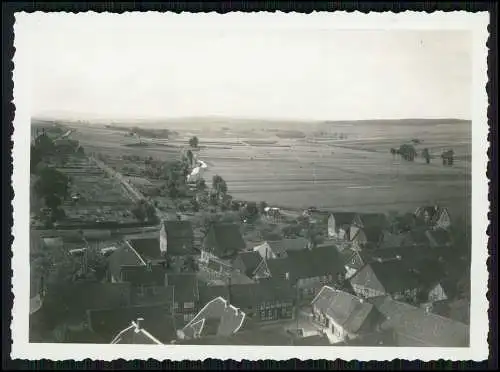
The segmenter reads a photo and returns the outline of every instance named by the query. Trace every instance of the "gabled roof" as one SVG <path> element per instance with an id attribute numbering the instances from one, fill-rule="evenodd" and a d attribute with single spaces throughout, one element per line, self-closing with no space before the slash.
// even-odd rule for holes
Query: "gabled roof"
<path id="1" fill-rule="evenodd" d="M 245 319 L 245 313 L 230 304 L 224 299 L 218 296 L 206 304 L 200 311 L 182 330 L 183 336 L 187 338 L 194 338 L 214 335 L 219 336 L 229 336 L 237 332 L 241 327 Z"/>
<path id="2" fill-rule="evenodd" d="M 244 269 L 244 273 L 250 277 L 251 277 L 263 259 L 258 252 L 252 251 L 248 252 L 241 252 L 238 256 L 242 263 L 243 263 Z"/>
<path id="3" fill-rule="evenodd" d="M 197 277 L 195 274 L 173 274 L 168 273 L 166 279 L 168 286 L 172 286 L 174 289 L 174 301 L 179 303 L 190 302 L 197 302 L 199 299 L 199 285 Z"/>
<path id="4" fill-rule="evenodd" d="M 388 224 L 387 216 L 382 213 L 357 213 L 355 217 L 354 224 L 361 223 L 360 227 L 366 228 L 371 227 L 380 227 L 385 228 Z"/>
<path id="5" fill-rule="evenodd" d="M 145 261 L 163 259 L 162 254 L 160 250 L 160 242 L 158 238 L 142 238 L 140 239 L 132 239 L 128 241 L 131 246 L 141 257 Z"/>
<path id="6" fill-rule="evenodd" d="M 158 286 L 163 286 L 165 283 L 166 268 L 162 265 L 146 265 L 136 266 L 122 265 L 121 270 L 121 280 L 124 282 L 129 282 L 135 286 L 141 286 L 139 285 L 149 286 L 153 285 Z"/>
<path id="7" fill-rule="evenodd" d="M 351 284 L 354 286 L 358 285 L 377 290 L 381 290 L 388 294 L 397 293 L 405 290 L 419 288 L 419 282 L 417 274 L 411 271 L 406 264 L 401 261 L 403 260 L 390 260 L 392 261 L 378 262 L 372 262 L 367 264 L 356 273 L 350 280 Z"/>
<path id="8" fill-rule="evenodd" d="M 331 317 L 336 323 L 340 325 L 349 332 L 354 333 L 359 332 L 362 328 L 366 329 L 368 320 L 373 310 L 373 305 L 360 298 L 345 292 L 337 290 L 327 286 L 324 286 L 318 294 L 312 301 L 312 305 L 319 309 L 324 313 Z"/>
<path id="9" fill-rule="evenodd" d="M 451 235 L 447 230 L 441 229 L 438 229 L 434 230 L 429 230 L 426 232 L 435 243 L 439 246 L 444 246 L 451 243 Z"/>
<path id="10" fill-rule="evenodd" d="M 329 275 L 335 276 L 340 273 L 345 273 L 345 269 L 343 266 L 342 260 L 337 250 L 334 246 L 321 246 L 310 250 L 309 249 L 297 251 L 292 251 L 288 252 L 288 257 L 280 260 L 268 260 L 267 264 L 273 278 L 285 278 L 287 273 L 289 273 L 290 280 L 294 281 L 300 279 Z"/>
<path id="11" fill-rule="evenodd" d="M 274 241 L 269 241 L 267 242 L 272 252 L 277 255 L 287 252 L 292 251 L 302 250 L 306 248 L 308 241 L 306 238 L 300 237 L 294 238 L 285 238 L 280 240 Z"/>
<path id="12" fill-rule="evenodd" d="M 396 301 L 387 296 L 370 298 L 369 300 L 381 314 L 385 316 L 386 320 L 382 325 L 382 329 L 392 329 L 397 334 L 398 346 L 423 346 L 446 347 L 465 347 L 469 346 L 469 327 L 462 323 L 428 312 L 424 309 L 419 308 Z"/>
<path id="13" fill-rule="evenodd" d="M 282 301 L 283 302 L 293 302 L 296 296 L 295 292 L 292 287 L 290 282 L 282 279 L 261 279 L 259 282 L 250 284 L 231 284 L 231 286 L 206 286 L 200 288 L 200 302 L 206 302 L 216 297 L 220 297 L 229 301 L 236 307 L 245 309 L 266 302 Z"/>
<path id="14" fill-rule="evenodd" d="M 447 212 L 447 208 L 436 205 L 437 206 L 424 206 L 420 207 L 415 211 L 415 215 L 419 218 L 424 219 L 427 213 L 427 215 L 429 219 L 429 223 L 432 224 L 436 223 L 443 213 Z"/>
<path id="15" fill-rule="evenodd" d="M 333 212 L 329 214 L 335 219 L 336 226 L 338 227 L 346 225 L 351 225 L 353 222 L 356 216 L 356 212 Z"/>
<path id="16" fill-rule="evenodd" d="M 230 223 L 216 223 L 211 226 L 210 230 L 205 239 L 204 245 L 207 249 L 212 250 L 214 255 L 218 257 L 227 257 L 233 255 L 238 251 L 246 248 L 246 245 L 241 234 L 239 225 Z"/>
<path id="17" fill-rule="evenodd" d="M 193 250 L 194 234 L 192 225 L 190 221 L 188 220 L 179 221 L 175 220 L 176 221 L 165 221 L 163 225 L 165 229 L 167 237 L 167 253 L 170 255 L 181 255 L 192 254 Z"/>
<path id="18" fill-rule="evenodd" d="M 115 336 L 111 342 L 111 344 L 162 344 L 162 342 L 157 339 L 150 333 L 144 329 L 139 327 L 137 322 L 132 321 L 130 326 L 121 331 Z"/>
<path id="19" fill-rule="evenodd" d="M 120 278 L 121 274 L 121 269 L 122 265 L 127 265 L 131 266 L 136 265 L 145 265 L 144 261 L 136 251 L 132 248 L 126 245 L 117 249 L 112 253 L 109 256 L 107 260 L 108 262 L 108 269 L 111 275 L 115 278 Z"/>
<path id="20" fill-rule="evenodd" d="M 163 343 L 167 343 L 176 338 L 176 329 L 174 319 L 172 316 L 172 308 L 170 304 L 165 305 L 137 306 L 88 311 L 88 320 L 92 330 L 110 342 L 115 338 L 118 333 L 130 326 L 132 321 L 142 318 L 141 325 L 144 329 L 152 331 L 155 337 Z"/>

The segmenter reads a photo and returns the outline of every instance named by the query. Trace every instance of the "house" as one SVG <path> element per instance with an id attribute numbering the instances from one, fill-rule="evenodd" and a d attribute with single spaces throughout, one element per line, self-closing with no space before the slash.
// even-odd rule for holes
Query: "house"
<path id="1" fill-rule="evenodd" d="M 373 305 L 362 298 L 357 297 L 351 294 L 333 288 L 328 286 L 324 286 L 311 303 L 313 316 L 312 321 L 319 326 L 321 330 L 328 338 L 332 344 L 356 338 L 361 334 L 370 332 L 375 328 L 376 324 L 379 320 L 378 315 Z"/>
<path id="2" fill-rule="evenodd" d="M 452 237 L 449 231 L 442 228 L 436 228 L 431 230 L 427 230 L 425 234 L 428 239 L 430 246 L 435 248 L 442 247 L 448 247 L 453 246 Z"/>
<path id="3" fill-rule="evenodd" d="M 190 274 L 167 274 L 166 283 L 168 286 L 173 288 L 173 307 L 174 313 L 182 317 L 183 321 L 186 322 L 190 321 L 196 314 L 200 306 L 200 301 L 199 284 L 196 275 Z"/>
<path id="4" fill-rule="evenodd" d="M 58 341 L 63 341 L 66 339 L 68 332 L 77 332 L 85 330 L 87 326 L 87 321 L 86 314 L 87 310 L 107 308 L 121 308 L 130 306 L 131 300 L 131 289 L 129 283 L 111 283 L 89 282 L 73 282 L 69 283 L 60 283 L 48 287 L 41 309 L 36 314 L 42 316 L 44 325 L 49 329 L 54 329 L 54 335 Z"/>
<path id="5" fill-rule="evenodd" d="M 352 226 L 350 230 L 350 240 L 354 248 L 357 249 L 371 248 L 371 249 L 379 247 L 382 244 L 384 236 L 384 231 L 381 226 L 371 226 L 360 228 L 356 226 Z"/>
<path id="6" fill-rule="evenodd" d="M 329 215 L 328 220 L 328 237 L 335 239 L 342 240 L 348 240 L 349 234 L 349 228 L 353 223 L 356 217 L 356 213 L 350 212 L 334 212 Z"/>
<path id="7" fill-rule="evenodd" d="M 435 314 L 469 325 L 470 323 L 470 302 L 466 299 L 450 300 L 446 299 L 439 301 L 433 302 L 428 310 Z"/>
<path id="8" fill-rule="evenodd" d="M 378 311 L 383 315 L 385 319 L 380 325 L 380 331 L 393 331 L 396 346 L 411 347 L 468 347 L 470 338 L 469 333 L 469 326 L 460 322 L 435 314 L 425 309 L 419 308 L 403 302 L 398 301 L 387 296 L 369 298 L 368 301 L 373 304 Z"/>
<path id="9" fill-rule="evenodd" d="M 398 300 L 403 300 L 411 302 L 416 302 L 420 285 L 418 274 L 411 270 L 402 260 L 402 259 L 378 262 L 373 262 L 366 265 L 350 278 L 350 282 L 355 294 L 361 297 L 367 298 L 385 295 L 389 295 Z"/>
<path id="10" fill-rule="evenodd" d="M 215 223 L 210 228 L 203 242 L 201 257 L 201 261 L 207 262 L 212 258 L 221 259 L 233 257 L 240 251 L 244 250 L 246 246 L 240 231 L 240 227 L 238 224 L 226 223 Z"/>
<path id="11" fill-rule="evenodd" d="M 145 262 L 158 262 L 165 261 L 165 257 L 160 248 L 160 240 L 157 238 L 141 238 L 139 239 L 133 239 L 125 241 L 125 244 L 135 251 L 141 258 Z"/>
<path id="12" fill-rule="evenodd" d="M 449 212 L 447 208 L 436 205 L 434 206 L 425 206 L 417 208 L 415 212 L 415 216 L 419 219 L 423 221 L 427 225 L 433 228 L 449 229 L 451 226 L 451 218 Z"/>
<path id="13" fill-rule="evenodd" d="M 107 261 L 108 271 L 108 278 L 111 283 L 116 283 L 121 281 L 121 270 L 122 266 L 145 266 L 146 264 L 145 260 L 135 250 L 130 244 L 126 244 L 113 251 L 108 257 Z"/>
<path id="14" fill-rule="evenodd" d="M 262 244 L 258 246 L 254 247 L 254 251 L 258 252 L 263 258 L 270 259 L 283 258 L 287 257 L 287 251 L 293 251 L 302 250 L 307 248 L 309 243 L 308 239 L 301 237 L 294 238 L 286 238 L 274 241 L 267 241 Z"/>
<path id="15" fill-rule="evenodd" d="M 232 266 L 233 268 L 246 275 L 247 277 L 252 278 L 256 275 L 258 269 L 263 259 L 258 252 L 254 251 L 249 252 L 241 252 L 234 260 Z"/>
<path id="16" fill-rule="evenodd" d="M 363 229 L 370 227 L 379 227 L 380 229 L 384 229 L 388 228 L 389 224 L 388 220 L 386 215 L 382 213 L 356 213 L 356 214 L 352 222 L 352 226 Z"/>
<path id="17" fill-rule="evenodd" d="M 182 340 L 189 339 L 193 339 L 210 336 L 225 337 L 230 336 L 238 331 L 242 326 L 245 320 L 246 316 L 244 312 L 232 305 L 225 299 L 221 297 L 217 297 L 208 302 L 196 315 L 192 320 L 181 329 L 177 331 L 178 338 Z"/>
<path id="18" fill-rule="evenodd" d="M 436 252 L 425 245 L 419 246 L 410 246 L 388 247 L 384 245 L 378 249 L 361 251 L 353 249 L 346 249 L 340 253 L 346 272 L 346 278 L 350 278 L 359 270 L 369 263 L 378 262 L 382 262 L 399 260 L 410 268 L 414 268 L 421 267 L 420 263 L 424 261 L 431 260 L 433 263 L 437 259 Z"/>
<path id="19" fill-rule="evenodd" d="M 97 310 L 91 310 L 87 312 L 87 323 L 90 329 L 104 339 L 109 343 L 152 343 L 150 338 L 144 332 L 135 339 L 130 333 L 132 320 L 136 322 L 139 329 L 146 330 L 154 334 L 154 338 L 164 344 L 167 344 L 176 339 L 176 333 L 177 319 L 172 313 L 172 304 L 141 306 L 131 306 L 123 308 L 116 308 Z M 137 319 L 141 319 L 138 325 Z"/>
<path id="20" fill-rule="evenodd" d="M 147 265 L 121 265 L 120 282 L 130 283 L 136 294 L 136 295 L 141 297 L 155 295 L 157 294 L 157 288 L 165 287 L 166 270 L 164 265 L 160 264 L 153 264 L 149 262 Z"/>
<path id="21" fill-rule="evenodd" d="M 257 321 L 257 322 L 284 319 L 292 319 L 294 315 L 294 307 L 296 296 L 296 292 L 289 281 L 270 279 L 263 279 L 256 283 L 250 284 L 231 284 L 224 286 L 207 286 L 200 289 L 200 297 L 203 303 L 211 298 L 218 297 L 224 298 L 229 302 L 243 311 L 249 319 Z"/>
<path id="22" fill-rule="evenodd" d="M 292 251 L 288 253 L 288 257 L 284 259 L 274 260 L 268 260 L 267 265 L 271 278 L 276 279 L 283 279 L 291 281 L 292 285 L 296 287 L 300 298 L 305 300 L 313 298 L 324 285 L 340 285 L 344 282 L 345 276 L 345 270 L 342 264 L 342 260 L 334 246 L 321 246 L 310 250 Z"/>
<path id="23" fill-rule="evenodd" d="M 191 222 L 187 220 L 182 221 L 176 220 L 171 221 L 164 221 L 161 226 L 160 233 L 160 251 L 170 256 L 179 256 L 192 255 L 194 252 L 194 235 Z"/>
<path id="24" fill-rule="evenodd" d="M 143 328 L 142 329 L 140 322 L 145 319 L 140 318 L 135 321 L 132 321 L 130 326 L 121 331 L 115 336 L 111 342 L 111 344 L 153 344 L 162 345 L 162 343 L 150 333 Z"/>

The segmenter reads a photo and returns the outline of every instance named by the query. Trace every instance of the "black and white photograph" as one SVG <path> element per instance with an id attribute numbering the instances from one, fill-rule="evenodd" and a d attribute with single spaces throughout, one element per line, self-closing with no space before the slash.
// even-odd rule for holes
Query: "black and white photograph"
<path id="1" fill-rule="evenodd" d="M 486 51 L 488 13 L 287 14 L 49 13 L 16 13 L 14 71 L 14 137 L 13 349 L 21 357 L 78 359 L 163 358 L 289 358 L 422 359 L 482 359 L 488 355 L 487 230 L 488 224 Z"/>

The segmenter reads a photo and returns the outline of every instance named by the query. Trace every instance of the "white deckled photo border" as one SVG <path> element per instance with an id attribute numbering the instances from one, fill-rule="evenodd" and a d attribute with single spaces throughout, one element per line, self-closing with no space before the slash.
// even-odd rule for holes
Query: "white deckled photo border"
<path id="1" fill-rule="evenodd" d="M 488 256 L 488 181 L 486 173 L 488 161 L 488 121 L 487 117 L 488 99 L 486 88 L 487 80 L 488 32 L 489 16 L 487 12 L 468 13 L 462 12 L 405 12 L 397 14 L 391 12 L 363 14 L 359 12 L 318 12 L 310 14 L 288 13 L 230 13 L 222 15 L 215 13 L 183 13 L 135 12 L 120 14 L 90 12 L 75 14 L 61 12 L 47 13 L 40 12 L 15 14 L 14 96 L 15 112 L 13 140 L 13 174 L 12 179 L 14 192 L 12 233 L 14 237 L 12 248 L 13 288 L 14 298 L 11 327 L 13 340 L 11 358 L 18 359 L 82 360 L 86 359 L 111 361 L 116 359 L 201 360 L 208 358 L 242 360 L 283 360 L 298 358 L 303 360 L 310 359 L 377 361 L 400 359 L 429 361 L 438 359 L 479 361 L 487 359 L 489 354 L 487 337 L 489 330 L 487 290 L 489 277 L 486 263 Z M 161 18 L 173 27 L 214 27 L 223 30 L 245 27 L 352 29 L 409 29 L 470 30 L 473 34 L 473 79 L 471 95 L 472 107 L 472 240 L 470 334 L 470 348 L 439 348 L 296 346 L 239 346 L 223 345 L 219 346 L 153 345 L 112 345 L 29 343 L 28 331 L 29 307 L 29 184 L 31 99 L 29 59 L 37 57 L 30 55 L 27 29 L 41 17 L 87 17 L 90 22 L 92 18 L 123 17 Z"/>

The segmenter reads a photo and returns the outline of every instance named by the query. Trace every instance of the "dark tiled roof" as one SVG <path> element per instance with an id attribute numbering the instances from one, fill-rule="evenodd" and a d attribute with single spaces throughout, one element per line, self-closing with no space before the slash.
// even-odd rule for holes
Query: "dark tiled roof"
<path id="1" fill-rule="evenodd" d="M 62 283 L 52 286 L 47 289 L 47 294 L 44 300 L 42 309 L 52 313 L 52 309 L 57 309 L 57 312 L 61 312 L 70 317 L 80 317 L 85 315 L 86 310 L 126 306 L 130 304 L 131 298 L 131 289 L 129 283 L 112 283 L 90 282 L 73 282 L 71 283 Z"/>
<path id="2" fill-rule="evenodd" d="M 318 335 L 313 335 L 315 336 L 311 336 L 296 338 L 293 341 L 293 345 L 296 346 L 329 346 L 330 344 L 328 339 L 326 336 Z"/>
<path id="3" fill-rule="evenodd" d="M 166 270 L 163 265 L 151 265 L 131 266 L 127 266 L 123 265 L 121 268 L 121 279 L 125 282 L 129 282 L 133 285 L 142 285 L 146 286 L 150 285 L 161 286 L 165 284 L 165 280 Z"/>
<path id="4" fill-rule="evenodd" d="M 373 347 L 377 346 L 382 347 L 393 347 L 397 346 L 396 339 L 393 330 L 385 330 L 387 331 L 382 331 L 370 333 L 365 335 L 361 335 L 360 337 L 346 341 L 341 343 L 335 344 L 335 346 L 366 346 Z"/>
<path id="5" fill-rule="evenodd" d="M 156 305 L 154 306 L 138 306 L 101 310 L 89 311 L 88 314 L 89 323 L 94 331 L 109 342 L 120 332 L 130 326 L 132 321 L 136 321 L 139 318 L 143 318 L 140 325 L 149 331 L 154 332 L 154 336 L 163 343 L 167 343 L 176 338 L 176 326 L 172 317 L 171 305 Z"/>
<path id="6" fill-rule="evenodd" d="M 359 285 L 378 290 L 384 290 L 388 293 L 397 293 L 409 289 L 414 289 L 419 287 L 419 282 L 417 274 L 411 271 L 406 264 L 401 261 L 403 260 L 390 260 L 392 261 L 378 262 L 373 262 L 366 265 L 355 274 L 350 280 L 352 285 Z M 378 288 L 377 281 L 378 281 L 383 288 Z"/>
<path id="7" fill-rule="evenodd" d="M 199 339 L 186 340 L 177 342 L 179 344 L 206 345 L 248 345 L 271 346 L 284 346 L 292 344 L 292 338 L 283 332 L 278 332 L 274 329 L 260 329 L 248 330 L 243 329 L 234 334 L 227 336 L 204 337 Z"/>
<path id="8" fill-rule="evenodd" d="M 382 329 L 392 329 L 397 334 L 398 346 L 423 346 L 446 347 L 465 347 L 469 346 L 469 327 L 462 323 L 428 312 L 423 309 L 419 308 L 393 300 L 387 296 L 383 296 L 370 299 L 370 301 L 387 320 L 382 325 Z"/>
<path id="9" fill-rule="evenodd" d="M 333 215 L 337 227 L 348 225 L 352 224 L 356 215 L 356 213 L 352 212 L 334 212 L 330 214 Z"/>
<path id="10" fill-rule="evenodd" d="M 241 311 L 229 304 L 227 301 L 220 297 L 219 297 L 212 300 L 203 307 L 200 311 L 183 329 L 184 335 L 189 338 L 196 337 L 196 332 L 201 337 L 213 335 L 222 336 L 230 336 L 239 330 L 245 319 L 245 314 Z"/>
<path id="11" fill-rule="evenodd" d="M 437 229 L 435 230 L 430 230 L 427 232 L 434 241 L 438 246 L 443 246 L 448 244 L 451 243 L 451 234 L 447 231 L 443 229 Z"/>
<path id="12" fill-rule="evenodd" d="M 150 286 L 150 287 L 142 289 L 138 287 L 132 287 L 132 300 L 131 304 L 137 306 L 148 306 L 159 305 L 172 304 L 173 302 L 174 288 L 171 286 Z"/>
<path id="13" fill-rule="evenodd" d="M 269 241 L 267 242 L 271 249 L 273 253 L 277 255 L 281 254 L 285 252 L 301 250 L 305 249 L 307 245 L 308 241 L 306 238 L 300 237 L 295 238 L 288 238 L 275 241 Z"/>
<path id="14" fill-rule="evenodd" d="M 362 229 L 366 237 L 368 243 L 372 243 L 377 244 L 381 243 L 384 237 L 384 231 L 382 226 L 369 226 Z"/>
<path id="15" fill-rule="evenodd" d="M 192 254 L 193 250 L 194 234 L 191 222 L 187 220 L 183 221 L 165 221 L 164 225 L 167 236 L 167 253 L 170 255 L 185 255 Z"/>
<path id="16" fill-rule="evenodd" d="M 258 252 L 250 251 L 252 252 L 243 252 L 238 255 L 239 258 L 243 264 L 244 268 L 244 273 L 249 276 L 253 276 L 252 275 L 255 271 L 261 262 L 262 258 Z"/>
<path id="17" fill-rule="evenodd" d="M 245 249 L 246 245 L 242 237 L 240 230 L 240 226 L 236 224 L 224 223 L 218 223 L 213 225 L 212 226 L 210 232 L 209 232 L 205 241 L 205 246 L 209 249 L 213 250 L 213 254 L 221 258 L 230 256 L 241 250 Z"/>
<path id="18" fill-rule="evenodd" d="M 337 324 L 341 325 L 350 332 L 354 333 L 358 333 L 362 328 L 367 329 L 370 315 L 372 314 L 373 309 L 373 305 L 366 301 L 348 293 L 334 289 L 325 285 L 312 302 L 313 305 L 332 318 Z"/>
<path id="19" fill-rule="evenodd" d="M 335 247 L 331 246 L 321 246 L 311 250 L 307 249 L 305 250 L 288 252 L 288 257 L 280 260 L 269 260 L 267 264 L 273 278 L 285 278 L 287 271 L 290 276 L 290 280 L 294 280 L 313 277 L 329 275 L 335 276 L 340 273 L 345 273 L 341 257 Z"/>
<path id="20" fill-rule="evenodd" d="M 160 243 L 158 238 L 145 238 L 141 239 L 135 239 L 129 240 L 129 243 L 137 253 L 141 256 L 144 261 L 161 259 L 163 258 L 160 249 Z"/>
<path id="21" fill-rule="evenodd" d="M 118 334 L 114 338 L 111 343 L 114 344 L 164 344 L 160 341 L 149 332 L 143 328 L 137 329 L 135 325 L 133 324 L 123 330 Z"/>
<path id="22" fill-rule="evenodd" d="M 381 213 L 357 213 L 356 218 L 360 220 L 362 225 L 361 227 L 367 228 L 370 227 L 380 227 L 384 228 L 387 227 L 388 223 L 387 217 L 385 214 Z"/>
<path id="23" fill-rule="evenodd" d="M 174 301 L 179 303 L 190 302 L 197 302 L 199 299 L 199 284 L 196 275 L 192 274 L 167 274 L 167 285 L 174 287 Z"/>
<path id="24" fill-rule="evenodd" d="M 121 274 L 121 265 L 143 265 L 143 262 L 139 256 L 129 247 L 123 246 L 114 251 L 108 258 L 108 269 L 111 275 L 116 278 L 120 278 Z"/>

